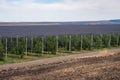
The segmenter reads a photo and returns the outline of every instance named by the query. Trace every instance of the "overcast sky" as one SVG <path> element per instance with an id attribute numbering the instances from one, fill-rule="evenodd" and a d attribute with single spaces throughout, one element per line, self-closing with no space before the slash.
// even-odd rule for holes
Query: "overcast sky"
<path id="1" fill-rule="evenodd" d="M 27 22 L 31 21 L 33 22 L 38 21 L 36 22 L 53 21 L 82 21 L 99 20 L 103 20 L 116 19 L 120 19 L 120 0 L 0 0 L 0 21 L 11 22 L 23 22 L 21 21 Z"/>

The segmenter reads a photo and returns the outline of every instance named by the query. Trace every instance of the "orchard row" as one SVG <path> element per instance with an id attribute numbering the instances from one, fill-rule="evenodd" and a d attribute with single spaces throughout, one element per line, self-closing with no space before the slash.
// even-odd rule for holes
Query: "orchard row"
<path id="1" fill-rule="evenodd" d="M 77 51 L 85 50 L 89 50 L 103 48 L 116 47 L 120 46 L 120 37 L 119 33 L 114 33 L 112 34 L 85 34 L 79 35 L 81 34 L 75 35 L 69 35 L 53 36 L 42 36 L 26 37 L 18 37 L 20 36 L 12 37 L 0 37 L 0 60 L 2 60 L 7 59 L 7 55 L 10 54 L 17 54 L 21 56 L 22 59 L 26 54 L 27 57 L 28 53 L 39 54 L 37 55 L 42 54 L 46 54 L 44 53 L 53 54 L 68 52 Z"/>

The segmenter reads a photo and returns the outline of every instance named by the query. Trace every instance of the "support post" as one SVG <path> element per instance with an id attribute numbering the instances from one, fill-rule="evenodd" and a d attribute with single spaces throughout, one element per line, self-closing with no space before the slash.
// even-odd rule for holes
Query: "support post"
<path id="1" fill-rule="evenodd" d="M 13 46 L 13 40 L 11 35 L 10 47 L 10 50 L 12 50 Z"/>
<path id="2" fill-rule="evenodd" d="M 112 46 L 111 45 L 111 34 L 109 34 L 109 38 L 108 47 Z"/>
<path id="3" fill-rule="evenodd" d="M 56 53 L 58 53 L 58 44 L 59 46 L 58 41 L 58 36 L 56 36 Z"/>
<path id="4" fill-rule="evenodd" d="M 27 36 L 26 38 L 26 57 L 27 55 Z"/>
<path id="5" fill-rule="evenodd" d="M 69 35 L 65 34 L 65 46 L 64 46 L 67 51 L 68 41 L 67 40 L 68 36 Z"/>
<path id="6" fill-rule="evenodd" d="M 16 40 L 17 46 L 17 55 L 18 53 L 18 34 L 17 37 L 17 42 Z"/>
<path id="7" fill-rule="evenodd" d="M 13 42 L 12 37 L 11 35 L 11 44 Z"/>
<path id="8" fill-rule="evenodd" d="M 81 35 L 81 47 L 80 47 L 82 51 L 82 49 L 83 39 L 83 35 Z"/>
<path id="9" fill-rule="evenodd" d="M 117 41 L 117 46 L 119 46 L 119 34 L 118 32 Z"/>
<path id="10" fill-rule="evenodd" d="M 93 34 L 91 34 L 91 47 L 93 47 Z"/>
<path id="11" fill-rule="evenodd" d="M 102 41 L 103 35 L 101 34 L 100 33 L 101 39 L 100 47 L 102 48 Z"/>
<path id="12" fill-rule="evenodd" d="M 7 37 L 6 40 L 6 50 L 5 59 L 7 59 Z"/>
<path id="13" fill-rule="evenodd" d="M 33 37 L 31 37 L 31 54 L 33 51 Z"/>
<path id="14" fill-rule="evenodd" d="M 2 36 L 0 34 L 0 41 L 1 43 Z"/>
<path id="15" fill-rule="evenodd" d="M 44 52 L 44 36 L 42 36 L 42 55 Z"/>
<path id="16" fill-rule="evenodd" d="M 69 37 L 69 52 L 71 52 L 71 34 Z"/>

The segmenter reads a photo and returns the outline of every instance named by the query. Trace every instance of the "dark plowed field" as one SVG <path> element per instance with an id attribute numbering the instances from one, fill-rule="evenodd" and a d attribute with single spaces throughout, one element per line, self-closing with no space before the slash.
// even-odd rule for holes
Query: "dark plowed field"
<path id="1" fill-rule="evenodd" d="M 120 52 L 119 54 L 111 55 L 112 56 L 100 57 L 88 58 L 72 60 L 70 61 L 62 62 L 51 64 L 39 66 L 34 67 L 30 68 L 18 69 L 10 69 L 6 71 L 6 70 L 0 72 L 0 80 L 120 80 Z"/>
<path id="2" fill-rule="evenodd" d="M 7 26 L 1 26 L 0 24 L 0 34 L 1 36 L 16 37 L 17 35 L 20 36 L 35 36 L 46 35 L 44 36 L 48 35 L 46 36 L 53 35 L 58 35 L 73 34 L 83 34 L 92 33 L 96 34 L 97 32 L 97 34 L 102 33 L 115 33 L 120 32 L 120 24 L 105 24 L 107 25 L 102 24 L 100 25 L 40 25 L 24 26 L 25 25 L 21 26 L 9 26 L 11 25 Z"/>

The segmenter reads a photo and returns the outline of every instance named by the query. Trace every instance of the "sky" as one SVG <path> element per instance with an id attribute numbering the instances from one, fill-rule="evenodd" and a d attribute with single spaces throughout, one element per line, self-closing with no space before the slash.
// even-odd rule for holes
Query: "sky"
<path id="1" fill-rule="evenodd" d="M 116 19 L 120 19 L 120 0 L 0 0 L 0 22 L 40 22 L 51 21 L 49 22 L 56 21 L 88 21 L 103 20 Z"/>

